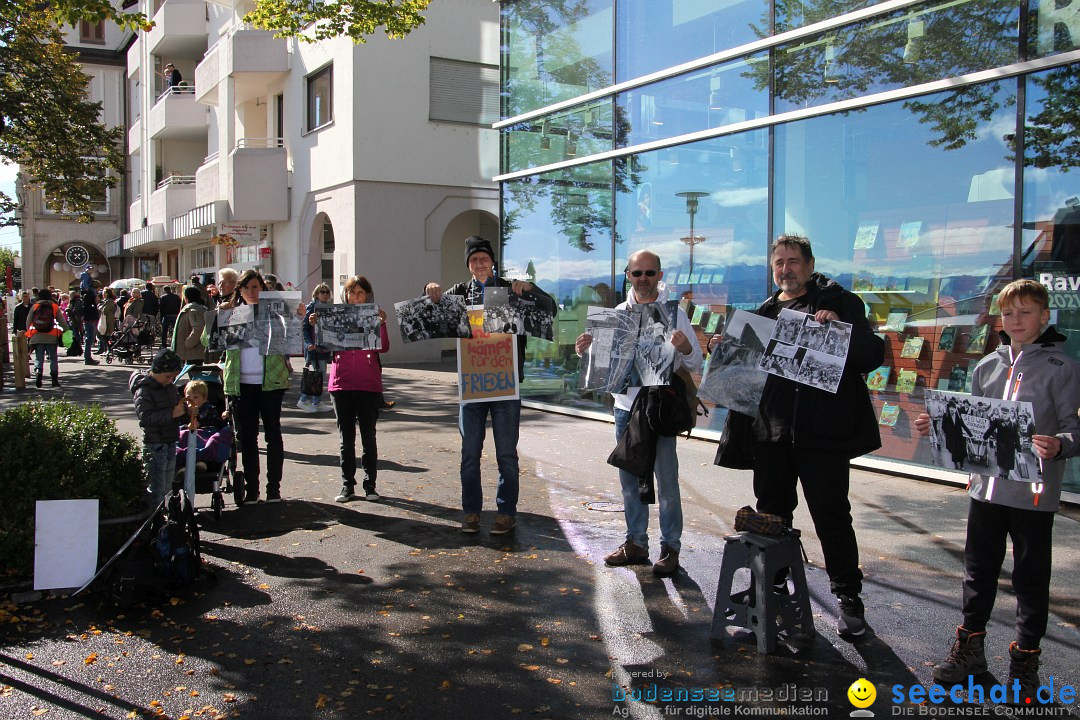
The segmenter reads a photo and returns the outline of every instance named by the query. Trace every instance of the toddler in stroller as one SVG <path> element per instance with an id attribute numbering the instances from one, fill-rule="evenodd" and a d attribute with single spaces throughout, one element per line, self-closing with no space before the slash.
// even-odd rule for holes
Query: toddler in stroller
<path id="1" fill-rule="evenodd" d="M 143 348 L 151 348 L 154 339 L 152 327 L 148 316 L 129 316 L 122 322 L 120 327 L 110 334 L 106 341 L 106 362 L 112 364 L 114 357 L 123 362 L 130 364 L 136 361 L 143 362 Z"/>
<path id="2" fill-rule="evenodd" d="M 218 519 L 224 506 L 223 492 L 232 491 L 238 505 L 242 500 L 243 486 L 242 477 L 237 483 L 236 452 L 231 414 L 228 409 L 221 379 L 220 368 L 216 366 L 185 368 L 180 377 L 189 376 L 182 388 L 191 416 L 182 423 L 177 449 L 178 481 L 186 480 L 187 444 L 194 439 L 196 450 L 194 479 L 184 485 L 193 506 L 195 493 L 211 493 L 211 509 Z"/>

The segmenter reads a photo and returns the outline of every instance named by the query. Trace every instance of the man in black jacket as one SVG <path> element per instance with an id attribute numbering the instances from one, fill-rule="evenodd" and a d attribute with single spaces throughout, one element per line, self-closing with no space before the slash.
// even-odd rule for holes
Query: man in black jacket
<path id="1" fill-rule="evenodd" d="M 496 499 L 497 519 L 489 533 L 496 535 L 510 533 L 516 525 L 516 508 L 519 492 L 519 468 L 517 451 L 521 404 L 519 399 L 461 404 L 459 428 L 462 434 L 461 482 L 464 517 L 461 528 L 463 533 L 475 533 L 479 531 L 483 497 L 480 468 L 487 418 L 490 411 L 499 477 Z M 446 293 L 464 297 L 467 305 L 481 305 L 486 287 L 509 287 L 516 295 L 526 295 L 554 312 L 554 300 L 530 282 L 518 280 L 509 281 L 495 276 L 494 251 L 489 241 L 479 235 L 466 239 L 465 262 L 473 279 L 453 285 Z M 517 335 L 518 357 L 517 380 L 520 385 L 524 372 L 526 335 Z M 425 294 L 434 302 L 438 303 L 443 293 L 440 284 L 431 282 L 425 286 Z"/>
<path id="2" fill-rule="evenodd" d="M 163 289 L 162 294 L 159 300 L 158 307 L 160 313 L 162 330 L 162 344 L 167 347 L 170 343 L 174 326 L 182 306 L 182 302 L 178 294 L 176 294 L 171 286 L 167 285 Z"/>
<path id="3" fill-rule="evenodd" d="M 852 324 L 850 346 L 840 382 L 835 393 L 772 375 L 767 378 L 757 417 L 751 423 L 729 423 L 730 428 L 752 433 L 754 487 L 758 511 L 778 515 L 791 524 L 798 501 L 796 485 L 800 480 L 807 506 L 819 536 L 832 591 L 838 597 L 840 615 L 836 631 L 843 637 L 859 636 L 865 632 L 864 607 L 861 599 L 862 575 L 848 497 L 850 460 L 882 446 L 873 407 L 862 375 L 882 365 L 885 343 L 871 331 L 862 299 L 815 271 L 810 241 L 801 236 L 783 235 L 772 245 L 770 261 L 774 282 L 780 289 L 755 312 L 775 320 L 783 308 L 811 314 L 818 322 L 839 321 Z M 718 465 L 737 466 L 738 460 L 721 451 L 716 460 Z M 724 446 L 732 450 L 748 446 L 732 436 Z"/>

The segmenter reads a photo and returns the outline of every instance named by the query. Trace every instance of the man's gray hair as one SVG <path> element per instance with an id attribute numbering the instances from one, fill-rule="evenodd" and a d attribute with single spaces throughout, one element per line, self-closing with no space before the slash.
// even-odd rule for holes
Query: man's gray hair
<path id="1" fill-rule="evenodd" d="M 223 268 L 218 271 L 218 281 L 220 282 L 227 279 L 234 281 L 238 280 L 239 272 L 232 268 Z"/>

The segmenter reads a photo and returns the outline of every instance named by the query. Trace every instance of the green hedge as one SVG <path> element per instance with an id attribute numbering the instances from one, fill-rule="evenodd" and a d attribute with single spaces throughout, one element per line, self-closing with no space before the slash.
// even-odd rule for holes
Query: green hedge
<path id="1" fill-rule="evenodd" d="M 123 517 L 144 510 L 145 474 L 139 439 L 121 433 L 99 405 L 83 405 L 66 401 L 44 402 L 30 400 L 0 414 L 0 567 L 16 577 L 29 577 L 33 574 L 35 501 L 41 500 L 98 498 L 101 519 Z M 111 529 L 101 537 L 99 551 L 110 555 L 135 528 L 126 526 Z"/>

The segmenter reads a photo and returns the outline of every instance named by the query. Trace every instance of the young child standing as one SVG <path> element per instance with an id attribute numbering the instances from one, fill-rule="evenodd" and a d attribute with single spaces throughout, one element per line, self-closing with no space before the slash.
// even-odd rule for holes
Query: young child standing
<path id="1" fill-rule="evenodd" d="M 366 476 L 363 482 L 366 500 L 376 502 L 381 498 L 376 490 L 377 464 L 376 424 L 382 399 L 383 386 L 381 365 L 377 355 L 389 350 L 389 340 L 386 328 L 386 313 L 379 309 L 381 346 L 379 350 L 352 350 L 333 352 L 330 365 L 328 389 L 334 401 L 336 419 L 340 438 L 340 463 L 343 485 L 335 501 L 343 503 L 356 499 L 355 489 L 356 455 L 355 451 L 356 429 L 359 425 L 363 452 L 361 464 Z M 374 294 L 370 282 L 363 276 L 353 276 L 344 286 L 342 299 L 347 304 L 374 303 Z M 308 321 L 314 325 L 315 315 L 311 314 Z"/>
<path id="2" fill-rule="evenodd" d="M 1031 482 L 1003 479 L 972 473 L 969 479 L 970 500 L 964 561 L 963 620 L 947 659 L 933 668 L 934 679 L 948 686 L 987 671 L 984 647 L 986 628 L 993 608 L 1008 538 L 1012 539 L 1014 564 L 1012 583 L 1017 599 L 1016 638 L 1009 646 L 1010 665 L 1007 686 L 1020 682 L 1020 703 L 1037 702 L 1040 644 L 1048 623 L 1053 519 L 1058 508 L 1066 460 L 1080 451 L 1080 365 L 1062 352 L 1066 338 L 1049 325 L 1049 299 L 1046 287 L 1032 280 L 1016 280 L 1005 287 L 999 295 L 1003 326 L 1002 343 L 996 352 L 984 358 L 974 371 L 971 395 L 1031 402 L 1036 417 L 1031 449 L 1039 456 L 1043 470 L 1041 481 Z M 914 421 L 917 432 L 928 435 L 931 419 L 924 412 Z"/>
<path id="3" fill-rule="evenodd" d="M 136 414 L 143 431 L 144 454 L 149 482 L 147 489 L 148 504 L 155 508 L 169 492 L 175 475 L 176 459 L 175 447 L 178 437 L 178 418 L 187 416 L 187 403 L 179 394 L 174 384 L 183 364 L 181 358 L 172 350 L 163 347 L 155 354 L 149 372 L 134 371 L 129 380 L 129 388 L 133 395 Z"/>

